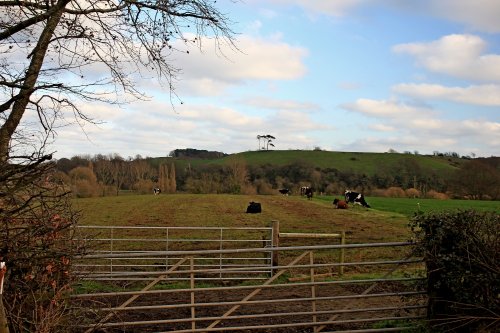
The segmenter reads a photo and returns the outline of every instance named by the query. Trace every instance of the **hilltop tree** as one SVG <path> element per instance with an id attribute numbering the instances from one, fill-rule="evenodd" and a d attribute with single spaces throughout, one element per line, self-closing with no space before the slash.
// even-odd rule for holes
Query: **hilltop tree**
<path id="1" fill-rule="evenodd" d="M 228 26 L 228 19 L 211 2 L 203 0 L 178 1 L 172 0 L 97 0 L 89 1 L 67 0 L 48 1 L 34 0 L 30 1 L 0 1 L 0 47 L 1 51 L 0 72 L 0 88 L 4 96 L 0 104 L 0 161 L 7 161 L 10 147 L 30 147 L 31 142 L 26 142 L 27 135 L 16 141 L 15 133 L 26 113 L 37 119 L 46 134 L 53 132 L 58 120 L 63 119 L 68 112 L 73 114 L 77 121 L 95 121 L 78 106 L 81 101 L 94 101 L 117 103 L 123 101 L 116 96 L 144 98 L 144 94 L 136 89 L 133 78 L 145 70 L 151 72 L 162 81 L 166 81 L 171 93 L 175 95 L 172 81 L 178 72 L 168 61 L 173 52 L 189 53 L 188 44 L 200 47 L 204 36 L 212 37 L 217 44 L 221 39 L 233 46 L 232 32 Z M 103 76 L 95 77 L 96 67 Z"/>
<path id="2" fill-rule="evenodd" d="M 261 139 L 262 139 L 266 136 L 264 135 L 257 135 L 257 137 L 256 137 L 258 141 L 258 150 L 261 150 Z"/>
<path id="3" fill-rule="evenodd" d="M 270 146 L 274 147 L 274 143 L 273 145 L 272 140 L 273 140 L 277 139 L 273 136 L 268 134 L 266 135 L 263 136 L 263 137 L 266 141 L 265 140 L 266 144 L 266 150 L 269 150 L 269 146 Z"/>

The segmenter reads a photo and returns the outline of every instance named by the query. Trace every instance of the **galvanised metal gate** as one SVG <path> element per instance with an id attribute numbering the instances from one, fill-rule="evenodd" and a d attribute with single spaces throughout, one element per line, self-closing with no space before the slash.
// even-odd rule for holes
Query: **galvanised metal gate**
<path id="1" fill-rule="evenodd" d="M 237 228 L 221 227 L 175 227 L 147 226 L 77 226 L 77 240 L 84 240 L 91 254 L 99 254 L 98 258 L 79 260 L 73 264 L 76 275 L 83 279 L 98 280 L 152 280 L 152 278 L 142 275 L 133 276 L 129 273 L 138 272 L 156 272 L 167 271 L 182 258 L 173 251 L 186 250 L 197 250 L 197 254 L 192 257 L 193 265 L 198 269 L 216 269 L 221 273 L 217 276 L 211 275 L 205 277 L 199 276 L 198 280 L 211 279 L 240 280 L 261 279 L 270 276 L 272 270 L 271 253 L 266 251 L 255 254 L 247 253 L 220 253 L 206 252 L 210 250 L 222 250 L 240 248 L 268 248 L 272 246 L 273 234 L 273 227 L 241 227 Z M 229 273 L 226 268 L 244 268 L 240 271 Z M 166 280 L 177 280 L 176 276 L 169 276 Z M 181 267 L 188 266 L 184 262 Z M 128 257 L 128 253 L 135 254 Z"/>
<path id="2" fill-rule="evenodd" d="M 415 326 L 425 317 L 426 305 L 426 291 L 421 287 L 423 267 L 421 258 L 414 258 L 411 253 L 412 244 L 405 242 L 387 243 L 328 245 L 244 249 L 157 251 L 154 255 L 180 258 L 166 270 L 158 271 L 143 270 L 130 272 L 129 278 L 146 278 L 152 281 L 139 289 L 117 292 L 86 293 L 74 296 L 75 304 L 89 310 L 90 316 L 82 316 L 81 325 L 74 327 L 74 331 L 91 332 L 101 328 L 109 332 L 234 332 L 238 331 L 275 332 L 378 332 L 403 331 Z M 227 266 L 200 268 L 195 267 L 194 258 L 204 254 L 234 256 L 244 254 L 254 257 L 276 251 L 280 253 L 280 266 L 273 266 L 273 274 L 259 284 L 236 284 L 214 283 L 207 285 L 205 277 L 209 275 L 229 275 L 249 268 Z M 140 258 L 145 254 L 141 252 L 88 255 L 86 259 L 101 259 Z M 185 282 L 185 286 L 171 289 L 167 286 L 155 289 L 161 283 L 173 280 Z M 347 260 L 341 264 L 333 252 L 342 250 L 356 254 L 346 256 Z M 365 249 L 366 260 L 352 261 Z M 341 276 L 336 275 L 338 265 L 343 266 L 345 274 Z M 377 260 L 372 256 L 379 248 L 383 257 Z M 114 272 L 107 276 L 123 278 L 123 272 Z M 266 265 L 253 267 L 254 270 L 265 269 Z"/>

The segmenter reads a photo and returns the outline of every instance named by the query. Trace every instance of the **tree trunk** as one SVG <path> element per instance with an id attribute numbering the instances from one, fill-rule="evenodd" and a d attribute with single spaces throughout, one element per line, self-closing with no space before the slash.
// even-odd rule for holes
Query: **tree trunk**
<path id="1" fill-rule="evenodd" d="M 8 161 L 10 143 L 12 136 L 17 128 L 23 116 L 31 96 L 35 90 L 35 86 L 46 55 L 47 50 L 55 30 L 60 21 L 66 5 L 68 4 L 70 0 L 59 0 L 56 5 L 57 9 L 48 19 L 36 46 L 31 54 L 32 58 L 25 77 L 22 87 L 17 95 L 19 98 L 13 103 L 12 110 L 5 122 L 0 128 L 0 163 Z"/>

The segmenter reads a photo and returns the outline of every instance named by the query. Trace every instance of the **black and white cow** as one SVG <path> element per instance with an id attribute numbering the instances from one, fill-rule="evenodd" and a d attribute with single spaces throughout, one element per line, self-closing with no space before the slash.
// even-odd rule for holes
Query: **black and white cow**
<path id="1" fill-rule="evenodd" d="M 351 203 L 362 205 L 363 207 L 370 208 L 370 205 L 366 202 L 364 197 L 363 194 L 355 192 L 350 190 L 346 190 L 345 193 L 345 201 L 349 203 L 349 202 L 353 202 Z"/>
<path id="2" fill-rule="evenodd" d="M 305 196 L 304 195 L 310 200 L 312 199 L 313 195 L 313 189 L 311 187 L 307 186 L 303 186 L 302 188 L 301 186 L 301 196 Z"/>
<path id="3" fill-rule="evenodd" d="M 157 187 L 156 186 L 153 190 L 154 195 L 157 195 L 161 193 L 161 189 Z"/>
<path id="4" fill-rule="evenodd" d="M 283 195 L 289 196 L 288 195 L 290 194 L 290 190 L 286 188 L 282 188 L 284 189 L 279 189 L 279 192 Z"/>

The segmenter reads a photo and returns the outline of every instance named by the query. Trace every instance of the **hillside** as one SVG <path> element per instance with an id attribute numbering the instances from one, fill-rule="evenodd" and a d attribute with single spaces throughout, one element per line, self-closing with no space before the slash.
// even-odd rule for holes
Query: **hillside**
<path id="1" fill-rule="evenodd" d="M 221 165 L 228 164 L 236 159 L 245 161 L 248 166 L 260 166 L 264 165 L 281 166 L 297 163 L 310 165 L 315 168 L 326 169 L 336 169 L 343 172 L 350 172 L 372 176 L 381 168 L 388 169 L 396 169 L 403 164 L 411 163 L 416 165 L 421 169 L 427 172 L 433 172 L 439 175 L 445 175 L 455 170 L 468 160 L 454 157 L 388 153 L 339 152 L 331 151 L 289 150 L 275 150 L 271 151 L 249 151 L 228 155 L 221 158 L 210 159 L 190 158 L 155 158 L 150 161 L 154 166 L 163 163 L 167 160 L 171 163 L 174 159 L 177 166 L 185 167 L 189 164 L 194 167 L 206 165 Z"/>

